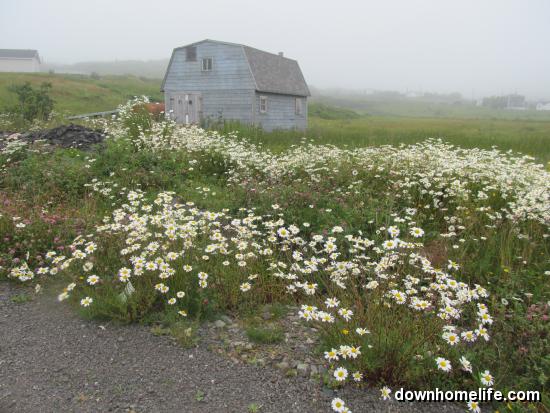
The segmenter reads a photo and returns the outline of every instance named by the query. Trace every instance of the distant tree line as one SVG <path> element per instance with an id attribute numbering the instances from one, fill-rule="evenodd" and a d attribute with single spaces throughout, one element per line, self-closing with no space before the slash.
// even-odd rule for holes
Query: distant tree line
<path id="1" fill-rule="evenodd" d="M 482 101 L 482 105 L 488 107 L 495 109 L 503 109 L 513 107 L 525 107 L 525 96 L 517 94 L 508 94 L 510 95 L 485 97 Z"/>

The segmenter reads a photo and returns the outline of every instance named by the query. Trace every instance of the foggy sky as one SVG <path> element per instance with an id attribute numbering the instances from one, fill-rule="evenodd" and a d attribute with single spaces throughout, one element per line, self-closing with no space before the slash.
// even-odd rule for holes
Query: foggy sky
<path id="1" fill-rule="evenodd" d="M 320 88 L 335 87 L 361 89 L 461 92 L 466 98 L 515 92 L 526 94 L 530 98 L 550 98 L 550 0 L 381 0 L 377 1 L 233 0 L 87 0 L 0 0 L 0 48 L 37 48 L 44 61 L 51 63 L 71 63 L 82 61 L 168 58 L 173 48 L 207 38 L 244 44 L 275 53 L 283 50 L 285 55 L 298 60 L 308 83 Z"/>

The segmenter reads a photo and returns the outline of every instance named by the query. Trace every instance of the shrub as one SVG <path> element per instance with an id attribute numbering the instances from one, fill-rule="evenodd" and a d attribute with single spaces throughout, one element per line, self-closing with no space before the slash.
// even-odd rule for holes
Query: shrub
<path id="1" fill-rule="evenodd" d="M 25 120 L 29 122 L 36 120 L 47 120 L 53 110 L 54 102 L 50 96 L 50 92 L 52 87 L 51 83 L 43 82 L 39 88 L 33 88 L 29 82 L 23 83 L 25 84 L 12 86 L 8 89 L 17 95 L 18 102 L 17 105 L 8 110 L 19 115 Z"/>
<path id="2" fill-rule="evenodd" d="M 333 120 L 345 120 L 356 119 L 361 117 L 358 113 L 352 110 L 328 105 L 320 103 L 310 103 L 308 110 L 310 116 L 314 116 L 318 117 L 322 119 Z"/>

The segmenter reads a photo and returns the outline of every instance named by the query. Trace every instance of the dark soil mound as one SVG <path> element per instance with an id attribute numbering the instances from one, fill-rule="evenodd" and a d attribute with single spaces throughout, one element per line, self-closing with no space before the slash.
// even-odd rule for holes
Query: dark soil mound
<path id="1" fill-rule="evenodd" d="M 71 148 L 88 149 L 93 145 L 101 143 L 105 139 L 105 135 L 100 130 L 93 130 L 80 125 L 71 124 L 67 125 L 63 125 L 52 129 L 33 132 L 29 132 L 22 134 L 20 138 L 30 142 L 34 142 L 38 140 L 42 140 L 50 144 L 66 148 Z"/>

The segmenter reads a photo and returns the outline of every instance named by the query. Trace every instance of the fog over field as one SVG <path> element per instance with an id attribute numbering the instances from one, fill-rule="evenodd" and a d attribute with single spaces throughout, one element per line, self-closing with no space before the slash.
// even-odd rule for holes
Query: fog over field
<path id="1" fill-rule="evenodd" d="M 281 0 L 270 2 L 236 0 L 229 2 L 221 0 L 198 2 L 169 0 L 158 2 L 135 0 L 106 1 L 52 0 L 1 0 L 0 5 L 0 48 L 37 48 L 46 63 L 72 63 L 86 61 L 149 60 L 168 59 L 173 48 L 206 38 L 246 44 L 268 51 L 279 52 L 298 60 L 309 84 L 322 88 L 368 89 L 434 92 L 460 92 L 467 98 L 518 92 L 530 99 L 550 99 L 550 55 L 547 50 L 550 33 L 550 2 L 543 0 L 516 1 L 510 0 L 465 0 L 458 2 L 435 0 L 346 1 L 332 2 Z"/>

